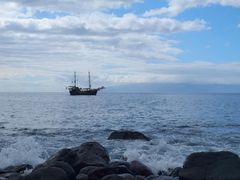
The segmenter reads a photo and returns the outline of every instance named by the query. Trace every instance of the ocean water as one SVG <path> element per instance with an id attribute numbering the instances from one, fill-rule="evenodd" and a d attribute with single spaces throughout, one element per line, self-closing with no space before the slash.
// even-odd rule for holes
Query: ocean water
<path id="1" fill-rule="evenodd" d="M 112 160 L 123 159 L 130 161 L 136 159 L 141 161 L 148 165 L 156 173 L 159 169 L 164 170 L 182 165 L 187 155 L 193 152 L 204 151 L 211 151 L 228 150 L 240 155 L 240 94 L 197 94 L 193 95 L 173 94 L 100 94 L 96 96 L 69 96 L 68 93 L 0 93 L 0 168 L 21 163 L 29 163 L 33 165 L 37 165 L 62 148 L 77 146 L 84 142 L 91 141 L 98 141 L 108 149 L 110 156 Z M 141 131 L 152 139 L 150 142 L 138 141 L 119 141 L 107 140 L 110 133 L 114 130 L 119 130 L 124 129 Z"/>

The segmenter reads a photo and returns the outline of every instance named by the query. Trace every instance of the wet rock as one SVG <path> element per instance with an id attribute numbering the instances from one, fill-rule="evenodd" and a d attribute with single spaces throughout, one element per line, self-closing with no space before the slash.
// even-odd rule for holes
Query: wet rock
<path id="1" fill-rule="evenodd" d="M 192 180 L 190 179 L 199 180 L 205 180 L 206 174 L 206 170 L 204 168 L 196 167 L 191 167 L 193 168 L 188 168 L 180 170 L 179 173 L 179 178 L 182 180 Z"/>
<path id="2" fill-rule="evenodd" d="M 112 161 L 109 165 L 112 167 L 125 166 L 125 167 L 130 168 L 130 163 L 126 161 Z"/>
<path id="3" fill-rule="evenodd" d="M 101 180 L 135 180 L 135 177 L 130 174 L 119 174 L 121 175 L 111 174 L 113 175 L 108 175 L 102 178 Z"/>
<path id="4" fill-rule="evenodd" d="M 6 180 L 4 179 L 9 180 L 21 180 L 23 178 L 19 173 L 13 172 L 7 172 L 9 173 L 0 174 L 0 180 Z"/>
<path id="5" fill-rule="evenodd" d="M 76 180 L 88 180 L 88 175 L 84 174 L 78 174 L 76 178 Z"/>
<path id="6" fill-rule="evenodd" d="M 50 167 L 46 167 L 48 168 L 41 168 L 35 171 L 34 171 L 28 175 L 24 177 L 24 180 L 70 180 L 67 176 L 67 175 L 64 170 L 60 169 L 62 168 Z"/>
<path id="7" fill-rule="evenodd" d="M 160 176 L 152 175 L 148 177 L 147 180 L 175 180 L 177 179 L 169 176 Z"/>
<path id="8" fill-rule="evenodd" d="M 182 168 L 180 167 L 176 167 L 178 168 L 173 169 L 170 173 L 169 175 L 174 177 L 178 177 L 179 175 L 180 170 L 182 170 Z"/>
<path id="9" fill-rule="evenodd" d="M 25 170 L 33 168 L 32 167 L 32 166 L 28 164 L 23 164 L 21 165 L 13 166 L 9 166 L 4 169 L 0 170 L 0 180 L 21 180 L 23 179 L 22 174 L 23 174 Z"/>
<path id="10" fill-rule="evenodd" d="M 136 161 L 132 161 L 130 164 L 130 170 L 136 175 L 141 175 L 146 177 L 147 176 L 153 175 L 153 173 L 150 168 L 147 167 L 147 166 L 140 162 L 135 160 Z"/>
<path id="11" fill-rule="evenodd" d="M 56 161 L 62 161 L 70 164 L 70 165 L 75 161 L 76 161 L 77 156 L 76 151 L 75 153 L 72 149 L 68 149 L 64 148 L 59 151 L 54 155 L 47 160 L 44 164 L 42 164 L 35 168 L 35 169 L 46 166 L 49 164 L 50 164 Z"/>
<path id="12" fill-rule="evenodd" d="M 88 166 L 83 168 L 82 168 L 79 173 L 80 174 L 86 174 L 87 175 L 91 173 L 95 170 L 99 168 L 100 167 L 92 166 Z"/>
<path id="13" fill-rule="evenodd" d="M 179 176 L 181 180 L 192 180 L 190 179 L 199 180 L 239 180 L 240 178 L 240 161 L 239 156 L 231 152 L 226 151 L 222 151 L 220 152 L 204 152 L 194 153 L 188 156 L 183 166 L 183 167 L 184 168 L 179 171 Z"/>
<path id="14" fill-rule="evenodd" d="M 13 166 L 9 166 L 5 168 L 2 170 L 0 170 L 0 174 L 6 173 L 10 172 L 8 173 L 12 172 L 21 173 L 28 169 L 32 169 L 33 168 L 32 165 L 27 164 L 23 164 L 21 165 Z"/>
<path id="15" fill-rule="evenodd" d="M 145 180 L 145 177 L 143 176 L 137 175 L 136 177 L 135 175 L 135 180 Z"/>
<path id="16" fill-rule="evenodd" d="M 158 180 L 159 176 L 157 175 L 150 175 L 152 176 L 148 176 L 147 179 L 148 180 Z"/>
<path id="17" fill-rule="evenodd" d="M 150 138 L 149 138 L 142 133 L 141 132 L 133 131 L 115 131 L 113 132 L 112 132 L 108 138 L 110 140 L 114 139 L 129 140 L 143 140 L 150 141 Z"/>
<path id="18" fill-rule="evenodd" d="M 33 171 L 40 170 L 38 169 L 45 168 L 54 167 L 59 168 L 63 170 L 64 170 L 67 175 L 69 179 L 74 179 L 76 176 L 76 174 L 73 168 L 67 163 L 63 161 L 52 161 L 47 163 L 41 164 L 40 164 L 33 169 Z"/>
<path id="19" fill-rule="evenodd" d="M 23 176 L 22 176 L 18 174 L 11 176 L 7 179 L 10 180 L 23 180 L 24 179 Z"/>
<path id="20" fill-rule="evenodd" d="M 63 161 L 68 163 L 72 166 L 76 173 L 78 173 L 80 169 L 81 169 L 87 166 L 106 166 L 109 162 L 110 161 L 108 153 L 106 149 L 100 144 L 96 142 L 86 142 L 77 147 L 69 149 L 65 149 L 61 150 L 55 155 L 49 159 L 46 163 L 50 163 L 54 161 Z"/>
<path id="21" fill-rule="evenodd" d="M 124 166 L 120 166 L 118 167 L 106 167 L 98 168 L 93 171 L 91 171 L 88 175 L 89 179 L 92 180 L 100 179 L 105 176 L 113 174 L 126 174 L 124 173 L 130 174 L 132 173 L 129 169 Z"/>
<path id="22" fill-rule="evenodd" d="M 76 175 L 75 171 L 73 169 L 68 163 L 61 161 L 55 161 L 53 162 L 47 166 L 50 167 L 54 167 L 59 168 L 65 171 L 66 174 L 70 180 L 75 179 Z"/>

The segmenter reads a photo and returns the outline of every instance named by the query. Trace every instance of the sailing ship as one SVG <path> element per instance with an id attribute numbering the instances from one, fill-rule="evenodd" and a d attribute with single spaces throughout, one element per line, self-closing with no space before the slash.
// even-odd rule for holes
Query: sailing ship
<path id="1" fill-rule="evenodd" d="M 88 72 L 88 79 L 89 87 L 87 88 L 82 88 L 77 86 L 77 79 L 76 72 L 74 72 L 74 75 L 73 86 L 68 86 L 67 88 L 69 91 L 70 95 L 97 95 L 97 92 L 100 90 L 105 88 L 104 86 L 97 88 L 92 88 L 91 85 L 91 81 L 90 72 Z"/>

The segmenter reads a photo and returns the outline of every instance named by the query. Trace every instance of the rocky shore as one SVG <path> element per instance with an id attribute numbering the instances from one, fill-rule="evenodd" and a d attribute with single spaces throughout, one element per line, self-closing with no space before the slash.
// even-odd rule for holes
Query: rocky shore
<path id="1" fill-rule="evenodd" d="M 239 156 L 231 152 L 226 151 L 214 152 L 198 152 L 190 154 L 186 159 L 182 167 L 177 167 L 166 172 L 159 169 L 158 174 L 153 174 L 150 168 L 145 165 L 141 162 L 135 160 L 130 162 L 124 161 L 111 161 L 107 150 L 102 145 L 97 142 L 86 142 L 77 147 L 62 149 L 43 163 L 33 168 L 31 165 L 23 164 L 15 166 L 11 166 L 4 169 L 0 169 L 0 180 L 240 180 L 240 160 Z M 115 131 L 107 138 L 113 140 L 115 139 L 122 140 L 143 140 L 148 141 L 151 139 L 139 132 L 127 131 Z"/>

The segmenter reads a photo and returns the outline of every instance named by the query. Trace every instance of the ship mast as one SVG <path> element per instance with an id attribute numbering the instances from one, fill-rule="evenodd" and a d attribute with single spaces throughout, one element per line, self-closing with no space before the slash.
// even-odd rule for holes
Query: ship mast
<path id="1" fill-rule="evenodd" d="M 74 87 L 76 87 L 76 80 L 77 82 L 76 77 L 76 72 L 74 72 L 74 82 L 73 80 L 74 84 Z"/>
<path id="2" fill-rule="evenodd" d="M 88 76 L 89 84 L 89 89 L 91 89 L 91 85 L 90 72 L 88 72 Z"/>

